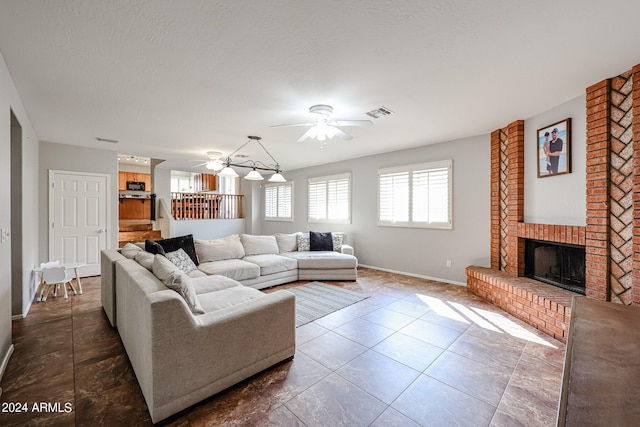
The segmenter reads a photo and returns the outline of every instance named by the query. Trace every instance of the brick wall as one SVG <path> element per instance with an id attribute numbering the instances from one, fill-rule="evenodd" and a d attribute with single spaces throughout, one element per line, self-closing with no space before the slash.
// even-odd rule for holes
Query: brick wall
<path id="1" fill-rule="evenodd" d="M 609 237 L 609 215 L 608 188 L 609 176 L 607 172 L 610 161 L 609 139 L 610 131 L 610 82 L 607 80 L 591 86 L 586 90 L 586 120 L 587 126 L 586 155 L 587 159 L 586 170 L 587 205 L 586 214 L 586 294 L 590 297 L 607 300 L 609 292 L 608 271 L 609 249 L 608 245 Z"/>
<path id="2" fill-rule="evenodd" d="M 636 65 L 632 70 L 632 130 L 633 150 L 634 154 L 633 161 L 633 230 L 632 246 L 633 248 L 633 257 L 632 264 L 634 273 L 632 277 L 632 304 L 640 304 L 640 202 L 640 65 Z"/>

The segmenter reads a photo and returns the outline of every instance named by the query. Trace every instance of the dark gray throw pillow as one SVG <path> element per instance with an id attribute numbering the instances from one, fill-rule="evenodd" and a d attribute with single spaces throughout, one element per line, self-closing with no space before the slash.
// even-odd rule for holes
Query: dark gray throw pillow
<path id="1" fill-rule="evenodd" d="M 145 243 L 145 251 L 150 253 L 153 254 L 159 254 L 164 256 L 165 252 L 163 248 L 160 244 L 155 241 L 150 240 L 146 240 Z"/>
<path id="2" fill-rule="evenodd" d="M 333 251 L 333 241 L 331 232 L 316 232 L 310 231 L 310 251 Z"/>
<path id="3" fill-rule="evenodd" d="M 183 249 L 189 256 L 196 266 L 200 264 L 199 263 L 195 250 L 195 246 L 192 233 L 188 235 L 182 236 L 160 240 L 153 242 L 148 239 L 145 243 L 145 250 L 152 253 L 165 255 L 168 252 L 173 252 L 179 249 Z M 161 252 L 154 247 L 154 245 L 147 245 L 147 242 L 157 243 L 162 248 L 163 252 Z M 153 249 L 149 251 L 149 247 Z"/>

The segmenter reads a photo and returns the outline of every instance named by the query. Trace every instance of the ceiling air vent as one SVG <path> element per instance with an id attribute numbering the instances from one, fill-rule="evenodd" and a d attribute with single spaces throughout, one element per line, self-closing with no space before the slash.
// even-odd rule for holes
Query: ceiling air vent
<path id="1" fill-rule="evenodd" d="M 393 111 L 383 106 L 376 109 L 370 111 L 365 114 L 369 115 L 369 116 L 377 119 L 386 116 L 390 115 L 394 112 Z"/>

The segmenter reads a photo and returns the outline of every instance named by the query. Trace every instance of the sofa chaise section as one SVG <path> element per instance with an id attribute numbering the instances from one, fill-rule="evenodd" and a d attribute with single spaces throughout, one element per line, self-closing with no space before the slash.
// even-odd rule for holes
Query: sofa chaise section
<path id="1" fill-rule="evenodd" d="M 300 252 L 289 252 L 282 255 L 296 260 L 298 267 L 298 274 L 299 280 L 357 280 L 357 259 L 353 255 L 330 251 L 302 251 Z"/>

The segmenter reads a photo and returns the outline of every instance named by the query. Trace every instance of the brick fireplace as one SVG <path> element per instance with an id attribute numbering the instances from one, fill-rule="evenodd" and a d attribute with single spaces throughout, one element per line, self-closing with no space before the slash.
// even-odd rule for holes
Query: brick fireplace
<path id="1" fill-rule="evenodd" d="M 491 268 L 467 267 L 467 282 L 469 289 L 551 336 L 565 342 L 570 316 L 573 293 L 524 277 L 524 240 L 532 238 L 537 240 L 585 246 L 585 286 L 588 297 L 625 304 L 640 304 L 640 64 L 629 71 L 586 88 L 586 226 L 524 223 L 524 120 L 516 121 L 491 133 Z"/>

